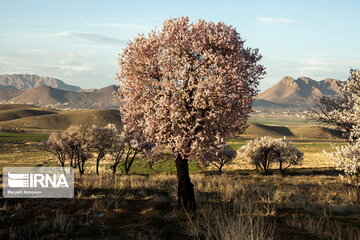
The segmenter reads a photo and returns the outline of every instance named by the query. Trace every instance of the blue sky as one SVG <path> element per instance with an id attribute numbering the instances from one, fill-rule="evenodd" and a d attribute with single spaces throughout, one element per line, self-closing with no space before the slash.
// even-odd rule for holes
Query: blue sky
<path id="1" fill-rule="evenodd" d="M 78 85 L 83 88 L 99 88 L 115 83 L 115 73 L 118 72 L 117 56 L 129 40 L 156 27 L 160 30 L 163 20 L 188 15 L 193 22 L 200 18 L 216 22 L 220 21 L 235 26 L 248 47 L 259 48 L 263 58 L 261 62 L 267 69 L 267 74 L 261 83 L 260 89 L 265 89 L 278 81 L 284 76 L 291 76 L 295 77 L 306 76 L 319 80 L 329 77 L 343 80 L 347 78 L 350 68 L 360 68 L 360 33 L 358 25 L 360 21 L 360 1 L 303 0 L 271 1 L 205 1 L 201 0 L 167 1 L 118 1 L 66 0 L 58 1 L 28 0 L 18 1 L 0 0 L 1 5 L 0 26 L 0 74 L 26 73 L 59 78 L 70 84 Z"/>

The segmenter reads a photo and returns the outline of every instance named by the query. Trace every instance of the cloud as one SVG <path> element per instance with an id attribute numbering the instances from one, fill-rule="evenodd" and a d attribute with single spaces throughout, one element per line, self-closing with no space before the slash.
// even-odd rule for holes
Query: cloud
<path id="1" fill-rule="evenodd" d="M 146 25 L 135 24 L 117 23 L 94 23 L 88 22 L 84 24 L 89 26 L 104 27 L 112 27 L 119 28 L 134 29 L 149 30 L 153 27 L 152 26 Z"/>
<path id="2" fill-rule="evenodd" d="M 81 51 L 63 51 L 40 49 L 22 49 L 4 50 L 0 49 L 0 73 L 5 74 L 23 73 L 34 74 L 41 76 L 45 76 L 54 77 L 62 80 L 69 84 L 77 85 L 83 88 L 100 88 L 114 83 L 115 74 L 118 70 L 118 67 L 116 63 L 116 55 L 106 51 L 97 52 Z"/>
<path id="3" fill-rule="evenodd" d="M 127 41 L 125 40 L 112 37 L 105 36 L 100 34 L 84 32 L 74 32 L 67 31 L 63 32 L 60 32 L 55 34 L 55 36 L 63 37 L 67 38 L 78 39 L 84 39 L 90 41 L 106 44 L 114 44 L 112 45 L 126 44 Z"/>
<path id="4" fill-rule="evenodd" d="M 262 23 L 267 24 L 293 24 L 299 22 L 297 21 L 292 19 L 286 18 L 281 18 L 265 17 L 259 17 L 256 19 Z"/>

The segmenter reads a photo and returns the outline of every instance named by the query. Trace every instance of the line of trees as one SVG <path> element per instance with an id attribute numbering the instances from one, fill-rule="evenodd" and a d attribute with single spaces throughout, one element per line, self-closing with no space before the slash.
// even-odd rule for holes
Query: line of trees
<path id="1" fill-rule="evenodd" d="M 96 173 L 99 174 L 99 168 L 101 160 L 107 155 L 111 162 L 110 168 L 115 175 L 118 165 L 122 163 L 125 174 L 128 174 L 132 165 L 136 158 L 140 153 L 144 153 L 150 150 L 155 145 L 149 142 L 148 142 L 142 137 L 123 130 L 119 130 L 114 124 L 108 124 L 107 126 L 101 127 L 94 125 L 91 127 L 86 128 L 79 125 L 73 125 L 61 133 L 52 133 L 44 143 L 44 149 L 55 155 L 63 168 L 67 165 L 78 169 L 80 174 L 85 174 L 85 164 L 90 159 L 95 159 L 96 165 Z"/>

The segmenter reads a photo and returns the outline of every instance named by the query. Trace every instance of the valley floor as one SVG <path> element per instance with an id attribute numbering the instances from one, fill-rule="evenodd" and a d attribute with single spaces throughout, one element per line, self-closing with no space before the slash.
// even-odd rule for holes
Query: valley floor
<path id="1" fill-rule="evenodd" d="M 254 119 L 252 133 L 238 138 L 228 139 L 228 143 L 236 150 L 249 140 L 257 136 L 271 135 L 283 138 L 283 134 L 291 131 L 296 134 L 285 137 L 292 140 L 298 149 L 304 153 L 304 161 L 302 165 L 293 167 L 285 176 L 275 171 L 271 175 L 265 176 L 258 174 L 250 164 L 238 157 L 234 164 L 224 168 L 225 172 L 221 176 L 212 169 L 202 169 L 193 161 L 190 165 L 191 177 L 195 187 L 198 210 L 194 214 L 178 211 L 176 206 L 177 186 L 174 163 L 172 157 L 151 167 L 143 159 L 136 159 L 129 175 L 124 175 L 120 166 L 115 177 L 108 168 L 111 163 L 106 159 L 102 162 L 99 176 L 94 174 L 94 161 L 86 162 L 86 174 L 82 176 L 76 175 L 74 199 L 12 199 L 0 198 L 0 239 L 127 239 L 151 240 L 160 239 L 187 240 L 209 239 L 290 240 L 324 239 L 335 240 L 360 240 L 360 204 L 356 189 L 342 181 L 334 169 L 334 165 L 322 154 L 323 150 L 331 151 L 331 144 L 342 144 L 340 140 L 330 137 L 314 138 L 304 135 L 300 137 L 296 130 L 303 131 L 301 123 L 271 119 L 271 128 L 269 119 Z M 41 148 L 40 142 L 46 139 L 51 131 L 46 129 L 30 128 L 21 130 L 0 132 L 0 168 L 11 166 L 60 166 L 52 155 Z M 32 118 L 39 120 L 35 117 L 23 117 L 27 121 Z M 311 128 L 307 133 L 314 134 Z M 2 175 L 0 181 L 2 191 Z"/>

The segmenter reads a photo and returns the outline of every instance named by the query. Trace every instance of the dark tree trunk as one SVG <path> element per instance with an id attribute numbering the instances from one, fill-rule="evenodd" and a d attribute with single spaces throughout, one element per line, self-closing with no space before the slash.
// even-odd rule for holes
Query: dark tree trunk
<path id="1" fill-rule="evenodd" d="M 82 174 L 81 166 L 80 161 L 80 159 L 78 158 L 76 159 L 78 168 L 80 174 Z"/>
<path id="2" fill-rule="evenodd" d="M 96 160 L 96 174 L 99 175 L 99 164 L 100 160 L 98 157 Z"/>
<path id="3" fill-rule="evenodd" d="M 131 151 L 130 154 L 127 155 L 125 160 L 124 167 L 125 174 L 128 175 L 128 174 L 133 163 L 135 159 L 135 158 L 140 151 L 138 150 L 133 150 L 135 151 Z M 130 157 L 131 154 L 133 154 L 131 158 Z"/>
<path id="4" fill-rule="evenodd" d="M 84 166 L 85 160 L 82 160 L 81 165 L 81 174 L 84 174 Z"/>
<path id="5" fill-rule="evenodd" d="M 116 161 L 115 162 L 111 167 L 110 165 L 110 169 L 112 169 L 113 174 L 116 174 L 117 168 L 117 167 L 120 162 Z"/>
<path id="6" fill-rule="evenodd" d="M 104 157 L 106 153 L 102 150 L 101 151 L 100 150 L 96 159 L 96 172 L 98 176 L 99 174 L 99 166 L 100 160 Z"/>
<path id="7" fill-rule="evenodd" d="M 85 160 L 83 159 L 79 160 L 78 161 L 78 166 L 79 172 L 81 175 L 84 174 L 84 166 Z"/>
<path id="8" fill-rule="evenodd" d="M 179 209 L 185 210 L 187 211 L 194 212 L 196 209 L 195 197 L 194 192 L 194 186 L 191 182 L 189 174 L 188 164 L 188 160 L 184 158 L 179 154 L 176 157 L 177 179 L 178 177 L 178 205 Z"/>

